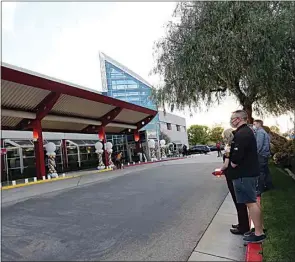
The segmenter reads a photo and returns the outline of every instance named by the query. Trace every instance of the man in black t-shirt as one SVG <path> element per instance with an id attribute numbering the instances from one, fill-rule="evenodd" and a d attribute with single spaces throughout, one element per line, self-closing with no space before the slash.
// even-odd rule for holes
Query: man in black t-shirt
<path id="1" fill-rule="evenodd" d="M 256 140 L 253 131 L 247 125 L 247 113 L 241 109 L 232 113 L 230 121 L 231 126 L 236 129 L 231 146 L 228 173 L 233 182 L 237 203 L 242 203 L 246 204 L 249 211 L 249 214 L 254 224 L 255 228 L 254 232 L 249 232 L 245 234 L 244 241 L 251 243 L 261 243 L 266 237 L 263 230 L 262 214 L 260 206 L 257 202 L 256 195 L 256 185 L 259 174 L 259 166 Z"/>
<path id="2" fill-rule="evenodd" d="M 243 235 L 246 233 L 250 231 L 249 219 L 247 207 L 244 203 L 237 203 L 237 201 L 234 189 L 232 178 L 229 176 L 228 171 L 230 155 L 230 146 L 232 142 L 234 135 L 234 131 L 231 130 L 233 129 L 228 129 L 224 131 L 223 136 L 224 140 L 226 144 L 225 147 L 225 151 L 223 155 L 223 160 L 224 164 L 221 169 L 225 175 L 229 191 L 231 195 L 237 211 L 238 220 L 238 224 L 233 224 L 231 229 L 229 230 L 233 234 L 239 235 Z"/>

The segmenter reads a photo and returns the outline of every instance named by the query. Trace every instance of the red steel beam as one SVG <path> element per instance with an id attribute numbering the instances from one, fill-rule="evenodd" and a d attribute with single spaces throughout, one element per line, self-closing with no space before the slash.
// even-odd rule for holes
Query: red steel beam
<path id="1" fill-rule="evenodd" d="M 37 116 L 36 114 L 36 119 L 41 121 L 51 110 L 54 106 L 58 100 L 61 94 L 61 93 L 52 92 L 47 96 L 46 96 L 42 102 L 37 106 L 36 110 Z"/>
<path id="2" fill-rule="evenodd" d="M 103 116 L 101 118 L 97 119 L 97 121 L 101 121 L 103 123 L 100 125 L 105 127 L 105 126 L 113 121 L 120 113 L 123 109 L 124 108 L 117 107 L 107 113 Z M 88 125 L 85 129 L 82 130 L 85 131 L 86 133 L 91 132 L 97 132 L 99 126 Z"/>
<path id="3" fill-rule="evenodd" d="M 150 122 L 152 121 L 152 119 L 156 116 L 154 115 L 149 115 L 149 116 L 142 120 L 137 123 L 136 122 L 137 129 L 135 130 L 139 130 L 138 131 Z M 132 133 L 132 130 L 126 129 L 125 129 L 120 133 L 125 134 Z"/>
<path id="4" fill-rule="evenodd" d="M 156 116 L 154 115 L 150 116 L 149 116 L 144 119 L 140 121 L 135 125 L 137 125 L 137 129 L 139 130 L 149 123 L 150 121 L 151 123 L 152 119 Z"/>
<path id="5" fill-rule="evenodd" d="M 52 92 L 44 98 L 36 107 L 34 110 L 35 113 L 36 111 L 36 120 L 34 120 L 23 119 L 16 127 L 15 129 L 19 130 L 19 129 L 23 130 L 25 129 L 32 128 L 37 119 L 39 121 L 40 121 L 49 113 L 58 100 L 61 94 L 60 93 Z"/>

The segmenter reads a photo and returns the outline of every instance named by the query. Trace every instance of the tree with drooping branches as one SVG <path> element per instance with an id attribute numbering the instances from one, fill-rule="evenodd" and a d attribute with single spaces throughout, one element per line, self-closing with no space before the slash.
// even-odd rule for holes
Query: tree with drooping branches
<path id="1" fill-rule="evenodd" d="M 187 106 L 191 108 L 199 107 L 203 104 L 208 107 L 219 103 L 229 96 L 234 96 L 248 114 L 250 122 L 253 122 L 253 110 L 257 113 L 267 112 L 274 114 L 281 114 L 292 108 L 295 95 L 292 90 L 294 83 L 294 42 L 294 32 L 291 28 L 294 24 L 294 2 L 240 2 L 232 1 L 216 2 L 211 1 L 203 2 L 181 2 L 177 6 L 173 15 L 178 18 L 176 22 L 170 22 L 167 27 L 167 35 L 157 42 L 155 47 L 156 65 L 153 71 L 163 76 L 164 85 L 154 91 L 153 95 L 159 106 L 164 107 L 168 105 L 172 111 L 176 108 L 182 110 Z"/>

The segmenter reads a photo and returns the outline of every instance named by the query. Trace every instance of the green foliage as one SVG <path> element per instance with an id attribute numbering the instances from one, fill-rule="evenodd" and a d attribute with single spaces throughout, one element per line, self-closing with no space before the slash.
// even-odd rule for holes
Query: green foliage
<path id="1" fill-rule="evenodd" d="M 261 202 L 263 211 L 264 221 L 264 226 L 268 229 L 266 241 L 263 244 L 263 262 L 284 261 L 294 261 L 295 253 L 295 201 L 295 184 L 291 177 L 271 164 L 270 169 L 275 190 L 271 190 L 263 194 L 262 202 Z"/>
<path id="2" fill-rule="evenodd" d="M 280 109 L 290 111 L 294 114 L 295 108 L 295 47 L 295 2 L 283 2 L 279 5 L 281 5 L 280 14 L 281 20 L 284 22 L 279 24 L 278 30 L 283 33 L 279 35 L 281 36 L 280 41 L 277 41 L 278 48 L 277 51 L 277 56 L 279 60 L 278 66 L 274 72 L 277 78 L 279 85 L 279 92 L 276 92 L 276 102 Z"/>
<path id="3" fill-rule="evenodd" d="M 223 139 L 222 135 L 224 130 L 224 128 L 219 126 L 215 126 L 217 127 L 213 127 L 210 131 L 210 140 L 216 143 L 217 142 L 222 141 Z"/>
<path id="4" fill-rule="evenodd" d="M 274 128 L 265 126 L 263 128 L 269 133 L 271 142 L 271 152 L 273 156 L 274 163 L 280 165 L 284 167 L 290 167 L 292 157 L 294 157 L 295 151 L 294 145 L 292 140 L 289 140 L 284 136 L 277 133 L 272 130 Z"/>
<path id="5" fill-rule="evenodd" d="M 273 157 L 275 164 L 278 164 L 284 167 L 290 167 L 291 165 L 291 158 L 294 157 L 294 147 L 293 142 L 292 140 L 288 140 L 288 141 L 280 146 L 275 148 L 277 151 L 274 155 Z"/>
<path id="6" fill-rule="evenodd" d="M 158 41 L 155 48 L 157 60 L 154 72 L 161 74 L 164 78 L 165 85 L 154 92 L 153 96 L 160 106 L 164 107 L 168 104 L 172 110 L 176 108 L 180 109 L 196 107 L 200 108 L 203 102 L 208 106 L 220 102 L 228 95 L 234 95 L 252 120 L 252 109 L 259 113 L 265 110 L 270 113 L 279 114 L 295 107 L 295 67 L 294 63 L 295 53 L 295 2 L 281 2 L 213 1 L 180 2 L 175 11 L 175 17 L 179 18 L 177 22 L 170 22 L 167 27 L 167 35 Z"/>
<path id="7" fill-rule="evenodd" d="M 188 135 L 189 143 L 190 145 L 203 144 L 207 144 L 210 139 L 210 131 L 209 127 L 202 125 L 193 125 L 189 127 L 187 131 Z"/>

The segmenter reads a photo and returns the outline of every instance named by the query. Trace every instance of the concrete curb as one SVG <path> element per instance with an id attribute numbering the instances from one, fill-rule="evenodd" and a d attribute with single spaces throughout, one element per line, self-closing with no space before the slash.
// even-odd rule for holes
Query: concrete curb
<path id="1" fill-rule="evenodd" d="M 49 183 L 57 181 L 64 180 L 68 179 L 75 178 L 87 175 L 91 175 L 99 173 L 108 172 L 113 170 L 111 169 L 105 169 L 103 170 L 95 170 L 95 172 L 91 171 L 89 173 L 85 174 L 72 175 L 64 177 L 53 178 L 44 180 L 40 180 L 35 182 L 24 183 L 8 186 L 1 187 L 1 190 L 7 190 L 17 188 L 34 185 L 37 184 Z"/>
<path id="2" fill-rule="evenodd" d="M 129 167 L 144 165 L 149 164 L 157 163 L 161 162 L 165 162 L 169 161 L 178 160 L 185 159 L 185 157 L 179 157 L 177 158 L 163 159 L 155 161 L 142 162 L 128 165 L 125 165 L 124 168 Z"/>
<path id="3" fill-rule="evenodd" d="M 91 175 L 100 173 L 113 171 L 117 169 L 105 169 L 103 170 L 96 170 L 87 172 L 87 174 L 68 175 L 69 176 L 54 178 L 48 179 L 31 182 L 26 183 L 22 183 L 13 185 L 5 186 L 1 186 L 1 190 L 7 190 L 17 188 L 34 185 L 37 184 L 49 183 L 68 179 L 75 178 L 87 175 Z M 157 163 L 162 162 L 177 160 L 185 159 L 185 157 L 180 157 L 178 158 L 164 159 L 156 161 L 151 162 L 144 162 L 133 164 L 128 165 L 124 166 L 124 168 L 129 167 L 139 166 L 141 165 Z"/>
<path id="4" fill-rule="evenodd" d="M 263 249 L 262 248 L 262 244 L 256 244 L 250 243 L 249 245 L 248 243 L 246 250 L 246 254 L 245 261 L 248 262 L 261 262 L 263 261 L 263 257 L 262 253 Z M 259 196 L 257 199 L 257 202 L 261 203 L 261 199 Z M 252 222 L 251 220 L 250 224 Z"/>
<path id="5" fill-rule="evenodd" d="M 212 223 L 214 219 L 220 210 L 223 204 L 230 193 L 228 192 L 224 198 L 221 204 L 217 210 L 216 211 L 209 223 L 201 235 L 195 246 L 193 250 L 190 254 L 186 261 L 188 262 L 191 261 L 193 254 L 198 246 L 202 239 L 206 233 L 208 229 Z"/>

